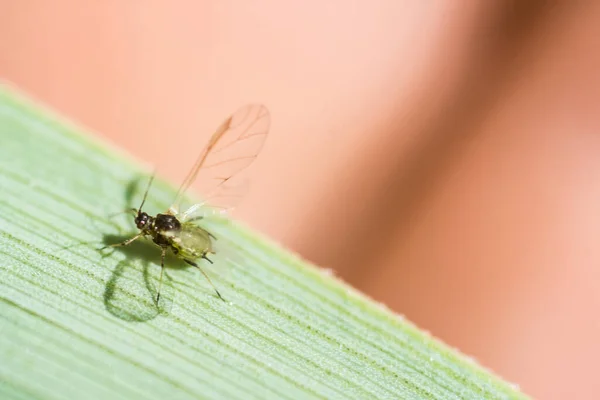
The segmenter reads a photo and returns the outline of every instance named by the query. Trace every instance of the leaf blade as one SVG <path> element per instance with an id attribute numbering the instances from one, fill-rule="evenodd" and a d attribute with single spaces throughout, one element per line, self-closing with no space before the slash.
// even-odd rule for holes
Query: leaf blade
<path id="1" fill-rule="evenodd" d="M 158 250 L 143 245 L 103 258 L 91 244 L 64 249 L 78 240 L 106 240 L 107 235 L 124 235 L 133 230 L 129 220 L 109 221 L 106 215 L 127 207 L 125 193 L 127 185 L 143 173 L 137 162 L 95 139 L 80 135 L 81 129 L 51 117 L 4 85 L 0 90 L 0 255 L 0 311 L 5 334 L 0 344 L 0 356 L 6 361 L 0 369 L 0 386 L 14 397 L 73 398 L 84 395 L 88 398 L 267 398 L 526 398 L 518 391 L 417 329 L 409 323 L 283 249 L 238 224 L 211 222 L 211 230 L 240 250 L 243 263 L 232 262 L 232 273 L 217 284 L 233 305 L 226 305 L 211 295 L 211 289 L 193 269 L 186 269 L 171 260 L 173 307 L 169 315 L 148 315 L 147 296 L 158 275 Z M 106 298 L 112 280 L 126 309 L 147 317 L 144 322 L 127 321 L 108 306 Z M 149 210 L 165 210 L 176 190 L 159 179 L 149 198 Z M 120 265 L 123 272 L 115 278 Z M 48 369 L 59 372 L 49 376 Z"/>

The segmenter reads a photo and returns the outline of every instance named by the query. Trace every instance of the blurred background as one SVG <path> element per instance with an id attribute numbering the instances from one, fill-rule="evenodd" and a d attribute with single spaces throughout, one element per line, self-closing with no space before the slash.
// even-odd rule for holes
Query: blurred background
<path id="1" fill-rule="evenodd" d="M 161 174 L 178 184 L 217 125 L 239 106 L 249 102 L 266 103 L 272 114 L 271 136 L 253 168 L 251 190 L 235 216 L 322 267 L 331 268 L 341 278 L 482 363 L 538 399 L 592 399 L 600 392 L 597 363 L 600 347 L 600 2 L 435 0 L 423 2 L 394 0 L 281 2 L 274 0 L 222 1 L 155 1 L 0 0 L 0 76 L 144 161 L 157 166 Z"/>

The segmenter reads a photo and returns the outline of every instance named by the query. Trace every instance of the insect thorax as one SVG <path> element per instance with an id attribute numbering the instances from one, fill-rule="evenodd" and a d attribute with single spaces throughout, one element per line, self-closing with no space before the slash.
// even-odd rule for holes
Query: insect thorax
<path id="1" fill-rule="evenodd" d="M 150 217 L 151 221 L 147 230 L 146 229 L 147 234 L 151 235 L 155 244 L 164 247 L 172 246 L 172 238 L 178 235 L 181 230 L 181 224 L 175 216 L 167 214 L 157 214 L 155 218 Z"/>
<path id="2" fill-rule="evenodd" d="M 165 232 L 172 231 L 177 232 L 181 230 L 181 224 L 175 216 L 167 214 L 157 214 L 154 220 L 153 229 L 159 232 Z"/>

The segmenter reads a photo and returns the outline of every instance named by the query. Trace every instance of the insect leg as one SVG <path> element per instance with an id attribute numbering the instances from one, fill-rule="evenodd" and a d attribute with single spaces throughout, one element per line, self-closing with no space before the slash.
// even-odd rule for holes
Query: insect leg
<path id="1" fill-rule="evenodd" d="M 134 241 L 143 236 L 143 233 L 141 232 L 129 239 L 124 241 L 124 242 L 107 245 L 99 249 L 102 250 L 103 250 L 110 247 L 117 247 L 126 246 L 130 244 Z"/>
<path id="2" fill-rule="evenodd" d="M 159 282 L 156 300 L 157 305 L 160 298 L 160 293 L 162 285 L 163 274 L 164 268 L 164 262 L 167 248 L 166 247 L 162 247 L 161 252 L 161 268 Z"/>
<path id="3" fill-rule="evenodd" d="M 184 259 L 185 262 L 195 267 L 200 270 L 200 271 L 208 281 L 211 285 L 220 299 L 223 301 L 225 301 L 224 299 L 214 285 L 209 277 L 202 269 L 198 264 L 190 260 L 186 259 Z M 213 262 L 209 260 L 211 263 Z"/>

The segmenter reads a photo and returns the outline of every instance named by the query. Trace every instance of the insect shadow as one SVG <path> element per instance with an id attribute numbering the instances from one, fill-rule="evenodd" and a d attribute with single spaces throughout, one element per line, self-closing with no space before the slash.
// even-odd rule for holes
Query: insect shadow
<path id="1" fill-rule="evenodd" d="M 175 291 L 173 280 L 167 270 L 192 268 L 180 258 L 176 257 L 171 251 L 166 253 L 164 278 L 160 298 L 157 302 L 158 285 L 160 270 L 160 249 L 149 240 L 142 238 L 133 242 L 126 246 L 112 247 L 107 246 L 116 243 L 120 243 L 132 237 L 134 229 L 126 228 L 121 224 L 115 222 L 115 226 L 118 230 L 118 234 L 103 234 L 101 242 L 102 246 L 97 242 L 96 250 L 100 252 L 103 259 L 111 256 L 116 252 L 123 254 L 126 258 L 117 264 L 105 286 L 103 298 L 105 307 L 109 313 L 118 318 L 131 322 L 142 322 L 150 320 L 161 314 L 168 314 L 171 309 Z M 148 180 L 147 176 L 141 175 L 129 181 L 124 192 L 124 210 L 130 209 L 132 204 L 136 204 L 138 200 L 135 196 L 142 190 L 141 186 Z M 107 216 L 110 220 L 119 215 L 127 215 L 122 212 L 116 212 Z"/>
<path id="2" fill-rule="evenodd" d="M 103 253 L 103 257 L 107 257 L 116 252 L 122 253 L 126 258 L 117 264 L 105 286 L 103 298 L 105 309 L 114 316 L 130 322 L 142 322 L 150 320 L 161 314 L 168 314 L 171 308 L 174 294 L 173 280 L 166 271 L 162 289 L 163 295 L 159 303 L 155 301 L 157 276 L 161 266 L 156 263 L 159 259 L 159 249 L 148 241 L 141 240 L 133 243 L 129 246 L 125 246 Z M 166 259 L 167 269 L 188 268 L 187 264 L 169 254 Z M 103 243 L 107 244 L 124 240 L 130 236 L 126 234 L 104 234 Z"/>
<path id="3" fill-rule="evenodd" d="M 159 265 L 155 265 L 159 259 L 156 246 L 144 239 L 133 243 L 129 246 L 114 248 L 109 251 L 97 249 L 104 259 L 118 252 L 125 255 L 125 259 L 118 262 L 105 286 L 103 297 L 105 307 L 109 313 L 116 317 L 129 322 L 144 322 L 169 312 L 171 307 L 173 294 L 171 277 L 166 272 L 165 289 L 165 299 L 158 304 L 154 299 L 156 290 L 151 272 L 152 268 Z M 136 196 L 141 191 L 140 187 L 147 178 L 144 174 L 138 176 L 129 181 L 124 192 L 124 210 L 130 208 L 136 201 Z M 101 243 L 105 245 L 125 240 L 132 235 L 124 230 L 122 225 L 116 224 L 120 234 L 103 234 Z M 169 266 L 183 267 L 182 263 L 174 257 L 168 257 Z M 122 213 L 117 212 L 108 216 L 109 220 Z"/>

